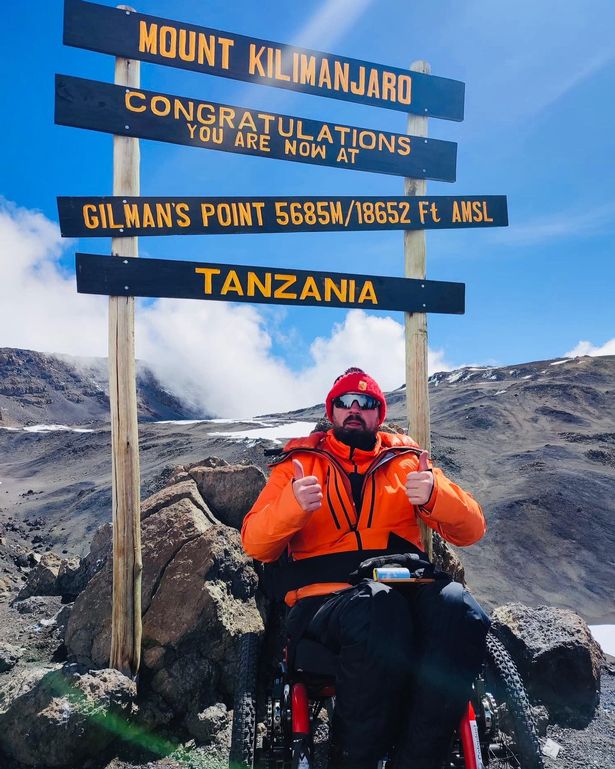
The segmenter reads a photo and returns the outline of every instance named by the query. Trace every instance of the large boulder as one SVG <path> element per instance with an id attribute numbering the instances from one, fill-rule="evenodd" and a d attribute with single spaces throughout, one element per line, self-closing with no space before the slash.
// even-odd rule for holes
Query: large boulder
<path id="1" fill-rule="evenodd" d="M 530 608 L 518 602 L 496 608 L 492 616 L 494 629 L 505 644 L 514 660 L 524 680 L 530 696 L 547 707 L 551 721 L 564 726 L 583 728 L 592 720 L 599 702 L 600 684 L 600 668 L 605 658 L 583 619 L 572 611 L 545 606 Z"/>
<path id="2" fill-rule="evenodd" d="M 129 712 L 136 694 L 135 684 L 116 670 L 85 671 L 72 664 L 56 670 L 38 669 L 22 682 L 21 690 L 4 707 L 0 717 L 0 747 L 6 755 L 29 767 L 43 768 L 82 766 L 87 759 L 100 753 L 116 739 L 118 718 L 124 719 Z"/>
<path id="3" fill-rule="evenodd" d="M 192 716 L 193 720 L 208 707 L 220 702 L 230 704 L 232 698 L 236 639 L 244 632 L 262 632 L 263 624 L 255 602 L 257 578 L 250 561 L 243 553 L 238 532 L 220 523 L 209 509 L 192 478 L 165 487 L 142 504 L 142 609 L 143 625 L 140 691 L 143 701 L 140 711 L 150 726 Z M 110 655 L 112 562 L 109 556 L 76 600 L 67 627 L 65 642 L 69 659 L 96 667 L 106 667 Z"/>
<path id="4" fill-rule="evenodd" d="M 196 483 L 201 495 L 206 501 L 213 514 L 223 523 L 236 529 L 240 530 L 245 516 L 264 487 L 266 482 L 266 477 L 260 468 L 252 465 L 231 465 L 214 467 L 198 465 L 189 467 L 188 474 Z"/>
<path id="5" fill-rule="evenodd" d="M 26 583 L 17 596 L 17 600 L 22 600 L 37 595 L 57 595 L 57 589 L 56 583 L 62 564 L 62 559 L 51 551 L 43 555 L 38 563 L 29 573 Z"/>

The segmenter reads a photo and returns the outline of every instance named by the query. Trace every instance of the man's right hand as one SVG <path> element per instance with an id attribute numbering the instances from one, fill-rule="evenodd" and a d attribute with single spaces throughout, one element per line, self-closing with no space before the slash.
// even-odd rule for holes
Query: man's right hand
<path id="1" fill-rule="evenodd" d="M 316 476 L 305 476 L 304 470 L 301 461 L 297 459 L 293 459 L 294 478 L 292 482 L 293 493 L 300 507 L 306 512 L 313 512 L 321 507 L 321 503 L 323 498 L 322 488 Z"/>

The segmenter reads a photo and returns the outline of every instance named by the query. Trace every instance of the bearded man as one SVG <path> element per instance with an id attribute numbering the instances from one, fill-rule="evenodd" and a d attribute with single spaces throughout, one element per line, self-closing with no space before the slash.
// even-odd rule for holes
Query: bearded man
<path id="1" fill-rule="evenodd" d="M 378 431 L 386 416 L 386 400 L 376 381 L 359 368 L 350 368 L 336 379 L 326 399 L 326 410 L 333 429 L 288 442 L 268 481 L 242 525 L 242 544 L 248 555 L 267 564 L 285 555 L 288 563 L 283 571 L 288 633 L 292 644 L 302 637 L 320 642 L 337 656 L 336 691 L 331 762 L 332 769 L 375 769 L 384 756 L 392 757 L 394 769 L 440 769 L 483 659 L 489 619 L 465 588 L 439 572 L 431 583 L 417 584 L 403 591 L 365 577 L 356 584 L 351 575 L 363 560 L 384 554 L 415 553 L 425 563 L 418 521 L 422 520 L 449 543 L 460 546 L 474 544 L 486 530 L 480 504 L 430 463 L 428 454 L 408 436 Z"/>

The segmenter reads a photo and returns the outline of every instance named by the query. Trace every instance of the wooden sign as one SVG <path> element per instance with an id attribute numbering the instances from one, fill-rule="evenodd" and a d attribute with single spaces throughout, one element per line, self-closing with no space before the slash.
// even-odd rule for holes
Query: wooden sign
<path id="1" fill-rule="evenodd" d="M 106 132 L 121 136 L 130 136 L 223 151 L 341 168 L 447 181 L 455 181 L 457 144 L 450 142 L 337 124 L 199 100 L 191 98 L 120 86 L 63 75 L 56 75 L 55 123 Z"/>
<path id="2" fill-rule="evenodd" d="M 284 267 L 264 267 L 141 258 L 137 259 L 78 253 L 76 257 L 77 291 L 81 293 L 121 296 L 184 298 L 274 304 L 390 310 L 463 314 L 465 307 L 465 284 L 458 283 L 327 272 L 297 270 Z"/>
<path id="3" fill-rule="evenodd" d="M 117 197 L 58 197 L 58 206 L 61 231 L 63 237 L 231 234 L 330 231 L 440 229 L 504 226 L 508 224 L 506 196 L 432 197 L 272 197 Z"/>
<path id="4" fill-rule="evenodd" d="M 108 54 L 160 64 L 233 79 L 428 116 L 463 121 L 465 85 L 461 82 L 321 52 L 287 45 L 87 2 L 80 0 L 65 0 L 64 37 L 65 44 Z"/>

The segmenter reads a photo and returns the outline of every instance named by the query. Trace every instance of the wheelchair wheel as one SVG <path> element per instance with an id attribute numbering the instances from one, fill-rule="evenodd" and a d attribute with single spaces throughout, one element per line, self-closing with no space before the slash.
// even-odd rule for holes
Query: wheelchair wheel
<path id="1" fill-rule="evenodd" d="M 487 723 L 488 739 L 485 748 L 485 758 L 489 767 L 507 769 L 544 769 L 540 744 L 537 734 L 535 721 L 526 692 L 514 662 L 501 642 L 490 632 L 487 637 L 487 656 L 485 668 L 485 691 L 481 702 L 482 720 Z"/>
<path id="2" fill-rule="evenodd" d="M 229 762 L 230 769 L 254 769 L 257 721 L 257 686 L 260 643 L 259 636 L 255 633 L 245 633 L 239 640 L 237 671 L 234 698 L 233 716 Z"/>

